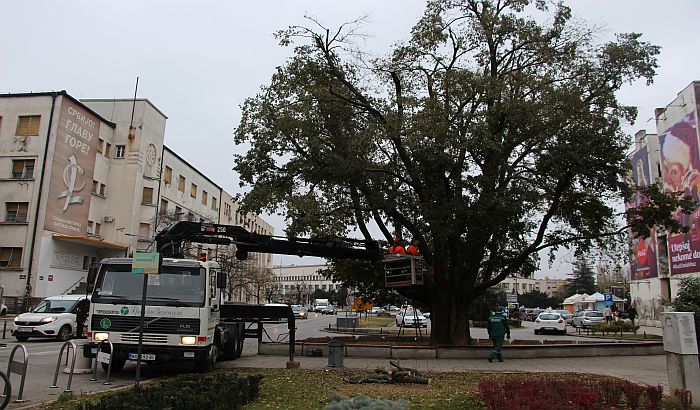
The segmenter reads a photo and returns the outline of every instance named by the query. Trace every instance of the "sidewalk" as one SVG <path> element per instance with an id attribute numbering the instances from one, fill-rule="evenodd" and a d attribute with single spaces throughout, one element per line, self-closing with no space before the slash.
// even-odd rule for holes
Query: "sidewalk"
<path id="1" fill-rule="evenodd" d="M 457 359 L 402 360 L 400 365 L 426 372 L 570 372 L 613 376 L 643 384 L 656 385 L 660 383 L 668 393 L 668 380 L 666 369 L 665 356 L 661 355 L 647 356 L 586 357 L 563 358 L 507 359 L 502 363 L 490 363 L 485 359 Z M 287 358 L 282 356 L 264 356 L 245 356 L 231 362 L 220 363 L 218 367 L 227 368 L 243 367 L 250 368 L 285 368 Z M 371 372 L 379 366 L 390 368 L 389 359 L 367 358 L 344 358 L 344 366 L 349 369 Z M 314 357 L 298 356 L 294 359 L 300 363 L 300 367 L 306 369 L 327 369 L 328 357 Z"/>

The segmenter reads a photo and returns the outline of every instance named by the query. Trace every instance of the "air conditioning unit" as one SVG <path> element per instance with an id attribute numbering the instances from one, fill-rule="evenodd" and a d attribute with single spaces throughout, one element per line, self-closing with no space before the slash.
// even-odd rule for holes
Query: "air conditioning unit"
<path id="1" fill-rule="evenodd" d="M 106 216 L 103 218 L 103 222 L 108 223 L 114 222 L 115 218 L 111 216 Z"/>

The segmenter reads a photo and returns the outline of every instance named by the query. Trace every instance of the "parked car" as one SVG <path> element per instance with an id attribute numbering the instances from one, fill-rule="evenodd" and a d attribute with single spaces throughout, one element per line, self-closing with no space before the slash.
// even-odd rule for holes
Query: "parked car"
<path id="1" fill-rule="evenodd" d="M 418 310 L 408 309 L 399 312 L 396 316 L 396 325 L 406 327 L 427 327 L 427 318 Z"/>
<path id="2" fill-rule="evenodd" d="M 292 311 L 294 315 L 295 318 L 303 319 L 307 319 L 308 318 L 308 314 L 307 310 L 304 306 L 296 305 L 292 305 Z"/>
<path id="3" fill-rule="evenodd" d="M 525 320 L 530 321 L 535 321 L 539 314 L 543 312 L 543 309 L 533 309 L 526 313 Z"/>
<path id="4" fill-rule="evenodd" d="M 0 316 L 4 316 L 7 315 L 8 311 L 8 307 L 4 304 L 1 304 L 0 307 Z"/>
<path id="5" fill-rule="evenodd" d="M 377 306 L 373 306 L 369 311 L 370 314 L 374 314 L 376 315 L 380 313 L 384 312 L 386 311 L 382 308 Z"/>
<path id="6" fill-rule="evenodd" d="M 573 327 L 578 328 L 576 327 L 588 328 L 597 323 L 604 323 L 605 319 L 602 313 L 594 310 L 587 310 L 583 311 L 579 311 L 577 315 L 573 318 L 572 325 Z"/>
<path id="7" fill-rule="evenodd" d="M 332 315 L 336 314 L 336 308 L 332 305 L 328 304 L 330 305 L 323 306 L 321 310 L 321 313 L 325 315 L 328 314 Z"/>
<path id="8" fill-rule="evenodd" d="M 78 310 L 87 309 L 89 302 L 85 295 L 61 295 L 46 298 L 35 307 L 31 312 L 23 313 L 15 317 L 13 334 L 19 342 L 27 341 L 30 337 L 37 338 L 54 338 L 59 341 L 66 341 L 76 334 L 77 326 L 77 316 Z"/>
<path id="9" fill-rule="evenodd" d="M 546 312 L 541 312 L 535 320 L 534 327 L 534 333 L 538 334 L 542 333 L 546 331 L 550 331 L 562 334 L 566 334 L 566 323 L 560 312 L 553 311 L 549 312 L 545 311 Z"/>
<path id="10" fill-rule="evenodd" d="M 574 315 L 568 311 L 566 310 L 558 310 L 554 312 L 556 312 L 561 314 L 567 325 L 572 325 L 572 323 Z"/>

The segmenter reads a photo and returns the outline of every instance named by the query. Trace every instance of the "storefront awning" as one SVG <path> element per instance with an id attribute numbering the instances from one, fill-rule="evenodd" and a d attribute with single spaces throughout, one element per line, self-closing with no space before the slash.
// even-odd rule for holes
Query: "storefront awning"
<path id="1" fill-rule="evenodd" d="M 54 240 L 67 241 L 98 248 L 104 248 L 120 250 L 127 250 L 128 246 L 123 244 L 113 243 L 88 237 L 78 236 L 73 236 L 52 234 L 52 239 Z"/>

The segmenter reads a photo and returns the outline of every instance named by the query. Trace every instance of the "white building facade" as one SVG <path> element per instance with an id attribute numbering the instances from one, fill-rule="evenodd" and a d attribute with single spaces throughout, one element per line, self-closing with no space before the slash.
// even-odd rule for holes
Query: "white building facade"
<path id="1" fill-rule="evenodd" d="M 180 218 L 219 223 L 222 197 L 233 198 L 217 185 L 164 145 L 166 116 L 147 99 L 97 99 L 77 100 L 64 91 L 56 92 L 0 95 L 0 288 L 10 311 L 19 311 L 47 296 L 81 291 L 90 264 L 104 257 L 125 256 L 135 251 L 149 249 L 162 211 L 178 214 Z M 254 224 L 266 232 L 272 232 L 271 227 L 256 216 Z M 165 169 L 170 169 L 173 180 L 165 184 Z M 179 184 L 180 176 L 185 178 L 183 190 Z M 261 259 L 266 262 L 271 267 L 271 259 Z"/>
<path id="2" fill-rule="evenodd" d="M 280 265 L 273 267 L 273 272 L 276 277 L 278 284 L 278 289 L 277 296 L 280 302 L 296 304 L 296 303 L 307 304 L 313 303 L 312 296 L 315 290 L 330 291 L 338 291 L 343 288 L 341 282 L 335 282 L 332 278 L 328 279 L 321 274 L 321 271 L 328 269 L 326 265 Z"/>

